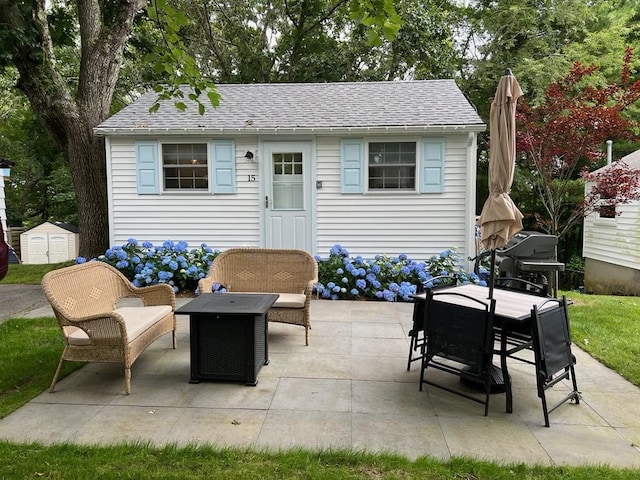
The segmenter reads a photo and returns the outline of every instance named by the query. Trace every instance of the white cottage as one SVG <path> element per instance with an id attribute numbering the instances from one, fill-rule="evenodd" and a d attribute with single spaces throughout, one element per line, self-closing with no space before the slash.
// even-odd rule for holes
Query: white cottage
<path id="1" fill-rule="evenodd" d="M 165 101 L 157 113 L 148 113 L 157 95 L 148 93 L 95 128 L 97 133 L 106 137 L 111 245 L 122 244 L 131 236 L 141 241 L 185 240 L 192 248 L 204 242 L 214 248 L 253 246 L 299 248 L 326 257 L 334 244 L 339 243 L 353 254 L 369 258 L 377 254 L 406 254 L 419 261 L 450 247 L 458 247 L 462 255 L 474 254 L 476 158 L 476 137 L 486 126 L 452 79 L 425 81 L 351 83 L 219 85 L 220 106 L 200 116 L 193 104 L 184 113 Z"/>
<path id="2" fill-rule="evenodd" d="M 584 223 L 583 246 L 583 255 L 585 259 L 585 289 L 588 293 L 633 295 L 640 296 L 640 202 L 634 202 L 616 207 L 618 215 L 593 213 L 585 217 Z M 620 159 L 633 169 L 640 169 L 640 149 Z M 603 169 L 610 168 L 606 165 Z"/>

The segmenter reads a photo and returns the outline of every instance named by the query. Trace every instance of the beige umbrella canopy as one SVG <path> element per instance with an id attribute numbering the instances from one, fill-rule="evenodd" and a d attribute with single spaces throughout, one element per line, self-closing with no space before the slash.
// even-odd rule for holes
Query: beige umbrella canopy
<path id="1" fill-rule="evenodd" d="M 509 194 L 512 186 L 515 166 L 516 142 L 515 116 L 517 100 L 523 94 L 515 77 L 508 70 L 500 79 L 490 110 L 490 150 L 489 173 L 489 195 L 483 207 L 479 221 L 482 228 L 481 241 L 485 248 L 492 249 L 503 247 L 509 239 L 523 228 L 522 221 L 523 215 L 515 205 Z"/>

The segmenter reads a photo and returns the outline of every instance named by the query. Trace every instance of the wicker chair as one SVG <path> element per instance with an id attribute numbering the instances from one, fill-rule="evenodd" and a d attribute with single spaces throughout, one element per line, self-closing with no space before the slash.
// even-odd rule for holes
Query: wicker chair
<path id="1" fill-rule="evenodd" d="M 176 349 L 175 293 L 169 285 L 163 284 L 137 288 L 118 270 L 104 262 L 94 261 L 51 271 L 43 277 L 42 288 L 53 309 L 65 340 L 65 346 L 51 385 L 50 392 L 54 390 L 63 362 L 68 361 L 122 363 L 124 368 L 126 394 L 130 394 L 131 367 L 140 354 L 159 337 L 166 333 L 173 332 L 173 348 Z M 117 302 L 124 297 L 136 297 L 142 300 L 142 306 L 117 306 Z"/>
<path id="2" fill-rule="evenodd" d="M 212 263 L 207 276 L 199 281 L 199 293 L 211 293 L 215 283 L 221 285 L 230 293 L 276 293 L 280 296 L 269 312 L 269 321 L 305 326 L 305 345 L 309 344 L 311 290 L 318 277 L 318 267 L 315 258 L 306 251 L 294 249 L 260 248 L 232 248 L 220 253 Z"/>

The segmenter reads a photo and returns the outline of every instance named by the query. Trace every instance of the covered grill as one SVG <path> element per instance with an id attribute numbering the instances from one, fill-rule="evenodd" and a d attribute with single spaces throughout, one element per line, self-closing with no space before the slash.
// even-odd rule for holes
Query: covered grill
<path id="1" fill-rule="evenodd" d="M 555 260 L 556 247 L 558 240 L 557 236 L 533 231 L 521 231 L 512 237 L 504 247 L 496 250 L 496 262 L 499 266 L 499 276 L 521 278 L 542 285 L 548 285 L 549 289 L 555 293 L 556 287 L 554 283 L 555 272 L 564 271 L 565 265 Z"/>

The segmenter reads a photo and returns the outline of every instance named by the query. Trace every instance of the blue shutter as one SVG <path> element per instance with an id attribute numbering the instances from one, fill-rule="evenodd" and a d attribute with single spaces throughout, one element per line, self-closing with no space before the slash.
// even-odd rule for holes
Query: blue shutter
<path id="1" fill-rule="evenodd" d="M 438 138 L 431 138 L 429 139 L 423 139 L 422 144 L 421 173 L 421 184 L 420 193 L 442 193 L 444 190 L 444 149 L 445 151 L 444 139 Z"/>
<path id="2" fill-rule="evenodd" d="M 359 139 L 346 139 L 341 141 L 341 189 L 342 193 L 353 194 L 363 193 L 364 189 L 364 155 L 363 140 Z"/>
<path id="3" fill-rule="evenodd" d="M 159 194 L 158 161 L 158 157 L 157 153 L 158 149 L 157 142 L 153 141 L 140 141 L 135 144 L 137 179 L 137 190 L 138 194 Z"/>
<path id="4" fill-rule="evenodd" d="M 235 157 L 235 145 L 233 141 L 213 141 L 211 144 L 212 157 L 213 191 L 218 194 L 228 194 L 236 192 Z"/>

